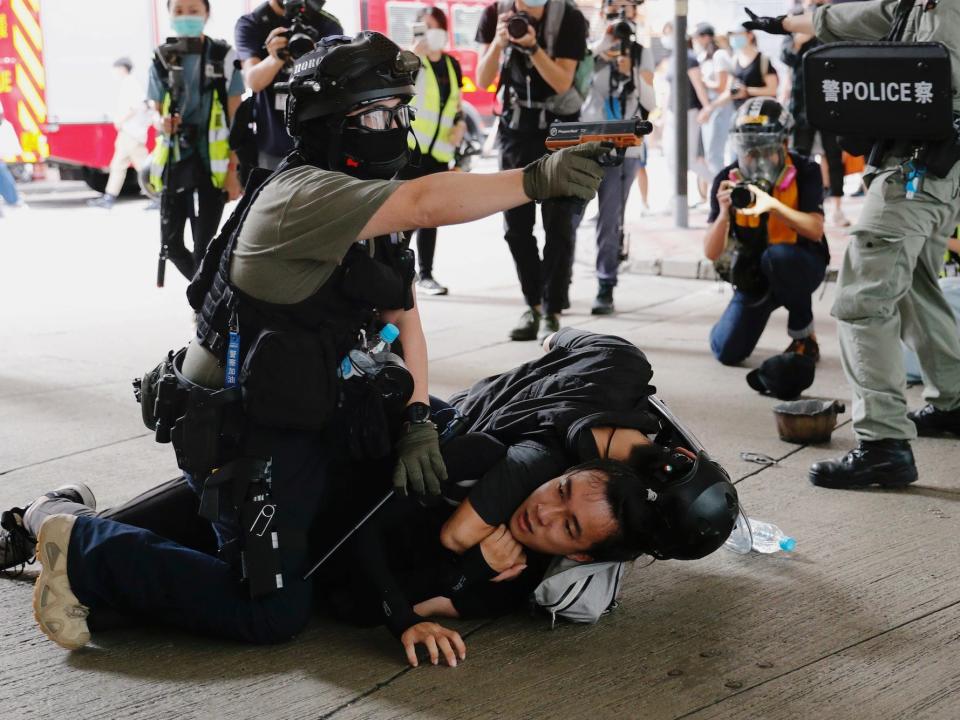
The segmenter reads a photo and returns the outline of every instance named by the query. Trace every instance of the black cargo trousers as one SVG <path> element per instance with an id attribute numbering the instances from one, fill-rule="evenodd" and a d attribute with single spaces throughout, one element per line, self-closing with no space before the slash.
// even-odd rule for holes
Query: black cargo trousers
<path id="1" fill-rule="evenodd" d="M 524 299 L 530 307 L 541 305 L 545 314 L 559 314 L 566 303 L 569 281 L 569 275 L 575 244 L 573 217 L 575 207 L 573 202 L 563 199 L 551 199 L 541 203 L 541 216 L 545 234 L 545 242 L 542 260 L 533 231 L 536 220 L 536 204 L 531 202 L 504 212 L 505 237 L 515 263 Z M 500 126 L 500 166 L 502 170 L 521 168 L 545 155 L 546 130 L 513 130 Z"/>

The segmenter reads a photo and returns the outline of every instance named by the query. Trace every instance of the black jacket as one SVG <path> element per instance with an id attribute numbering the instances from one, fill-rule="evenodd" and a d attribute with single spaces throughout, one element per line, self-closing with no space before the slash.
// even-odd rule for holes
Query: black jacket
<path id="1" fill-rule="evenodd" d="M 539 358 L 502 374 L 489 377 L 452 396 L 448 401 L 468 417 L 468 431 L 488 433 L 508 445 L 524 440 L 535 440 L 550 446 L 563 445 L 571 465 L 580 462 L 576 442 L 577 433 L 584 428 L 605 425 L 634 428 L 649 433 L 658 432 L 660 422 L 648 411 L 647 398 L 656 392 L 650 382 L 653 371 L 643 352 L 630 342 L 615 336 L 597 334 L 572 328 L 564 328 L 555 335 L 552 349 Z"/>

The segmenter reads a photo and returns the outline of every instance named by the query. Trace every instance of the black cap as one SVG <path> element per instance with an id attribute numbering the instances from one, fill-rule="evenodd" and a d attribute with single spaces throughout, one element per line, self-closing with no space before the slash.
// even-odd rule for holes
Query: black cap
<path id="1" fill-rule="evenodd" d="M 702 22 L 696 25 L 693 35 L 698 36 L 708 35 L 709 36 L 714 37 L 716 33 L 714 27 L 708 23 Z"/>
<path id="2" fill-rule="evenodd" d="M 760 367 L 750 372 L 746 377 L 748 385 L 761 394 L 774 396 L 782 400 L 793 400 L 813 384 L 815 375 L 815 361 L 810 357 L 796 353 L 784 353 L 769 358 L 762 363 Z"/>

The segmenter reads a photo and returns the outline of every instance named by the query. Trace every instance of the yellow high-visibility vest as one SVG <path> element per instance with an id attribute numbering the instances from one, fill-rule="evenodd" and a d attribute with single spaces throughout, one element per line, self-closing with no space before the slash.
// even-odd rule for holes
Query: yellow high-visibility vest
<path id="1" fill-rule="evenodd" d="M 440 93 L 439 84 L 433 70 L 432 63 L 425 61 L 416 81 L 416 94 L 410 106 L 415 109 L 416 117 L 412 124 L 413 135 L 409 137 L 409 145 L 413 150 L 418 144 L 422 153 L 431 156 L 440 163 L 450 163 L 454 158 L 456 148 L 447 140 L 459 108 L 461 92 L 452 60 L 449 56 L 444 55 L 450 83 L 450 94 L 443 108 L 440 107 Z"/>

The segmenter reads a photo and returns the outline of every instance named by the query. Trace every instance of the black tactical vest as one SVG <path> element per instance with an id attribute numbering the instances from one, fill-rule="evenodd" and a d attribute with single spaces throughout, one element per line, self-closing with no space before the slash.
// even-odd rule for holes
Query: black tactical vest
<path id="1" fill-rule="evenodd" d="M 413 307 L 412 283 L 414 275 L 413 254 L 398 235 L 353 244 L 332 275 L 313 295 L 298 303 L 288 304 L 269 303 L 252 297 L 239 289 L 229 279 L 230 262 L 246 217 L 262 189 L 281 172 L 309 164 L 295 151 L 272 174 L 262 169 L 254 170 L 246 186 L 244 197 L 224 226 L 220 234 L 209 246 L 199 270 L 188 287 L 187 295 L 191 305 L 199 314 L 195 341 L 209 350 L 225 365 L 230 323 L 234 317 L 238 320 L 241 342 L 240 364 L 251 345 L 265 328 L 277 330 L 304 330 L 323 334 L 332 341 L 339 358 L 355 346 L 361 329 L 369 328 L 379 311 L 400 309 L 408 310 Z"/>

